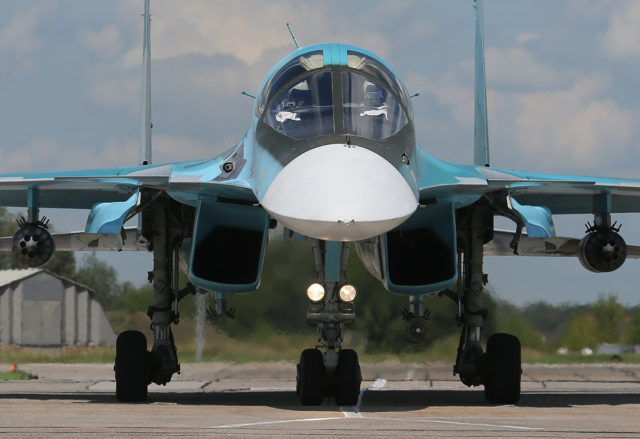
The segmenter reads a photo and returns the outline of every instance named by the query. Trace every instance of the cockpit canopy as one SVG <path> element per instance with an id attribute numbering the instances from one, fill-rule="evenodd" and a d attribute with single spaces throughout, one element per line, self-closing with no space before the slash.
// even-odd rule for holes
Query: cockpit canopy
<path id="1" fill-rule="evenodd" d="M 412 118 L 411 105 L 405 88 L 393 73 L 380 61 L 368 54 L 339 45 L 328 45 L 324 50 L 311 50 L 290 60 L 272 74 L 264 85 L 256 106 L 256 116 L 261 117 L 263 122 L 278 132 L 291 138 L 299 139 L 328 134 L 346 134 L 380 140 L 393 136 Z"/>

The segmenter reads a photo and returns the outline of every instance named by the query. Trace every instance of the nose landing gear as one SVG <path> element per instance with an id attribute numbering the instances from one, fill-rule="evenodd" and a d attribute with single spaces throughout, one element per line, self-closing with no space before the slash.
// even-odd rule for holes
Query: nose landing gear
<path id="1" fill-rule="evenodd" d="M 322 303 L 311 304 L 311 308 L 307 315 L 307 322 L 317 325 L 320 345 L 312 349 L 307 349 L 302 352 L 297 368 L 297 392 L 303 405 L 320 405 L 325 396 L 333 396 L 337 404 L 343 406 L 356 405 L 359 397 L 362 378 L 357 353 L 351 349 L 345 349 L 341 347 L 345 322 L 351 323 L 355 320 L 354 304 L 341 302 L 336 298 L 336 287 L 332 295 Z"/>
<path id="2" fill-rule="evenodd" d="M 311 302 L 307 314 L 307 322 L 317 327 L 320 345 L 312 349 L 307 349 L 302 352 L 297 368 L 296 390 L 303 405 L 320 405 L 326 396 L 333 396 L 338 405 L 356 405 L 359 397 L 362 378 L 357 354 L 354 350 L 341 348 L 344 326 L 355 321 L 355 309 L 353 302 L 355 295 L 355 288 L 346 284 L 346 268 L 349 251 L 348 245 L 336 242 L 315 241 L 313 246 L 318 272 L 318 282 L 310 287 L 307 293 Z"/>
<path id="3" fill-rule="evenodd" d="M 352 406 L 357 404 L 359 398 L 362 376 L 357 353 L 351 349 L 342 349 L 337 352 L 337 361 L 333 360 L 334 365 L 332 374 L 327 371 L 332 367 L 325 368 L 326 358 L 336 354 L 335 349 L 323 353 L 318 348 L 304 350 L 297 365 L 296 392 L 300 396 L 301 405 L 321 405 L 325 396 L 333 396 L 338 406 Z"/>

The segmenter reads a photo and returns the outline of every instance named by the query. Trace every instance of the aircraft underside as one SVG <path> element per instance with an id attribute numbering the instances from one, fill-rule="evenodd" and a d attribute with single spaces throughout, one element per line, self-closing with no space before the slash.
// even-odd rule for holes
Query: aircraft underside
<path id="1" fill-rule="evenodd" d="M 358 399 L 362 377 L 357 353 L 343 344 L 345 332 L 357 317 L 354 301 L 357 286 L 351 286 L 346 276 L 350 250 L 355 249 L 366 267 L 391 292 L 407 296 L 410 305 L 404 316 L 403 334 L 411 342 L 425 341 L 429 312 L 424 298 L 433 295 L 454 300 L 458 304 L 455 317 L 460 328 L 460 340 L 453 370 L 467 386 L 484 386 L 486 400 L 491 403 L 515 404 L 520 398 L 521 347 L 517 336 L 500 333 L 485 337 L 483 330 L 487 312 L 483 305 L 484 286 L 487 280 L 483 270 L 483 259 L 487 246 L 503 239 L 494 232 L 494 215 L 509 215 L 493 198 L 484 197 L 471 205 L 457 209 L 447 206 L 420 209 L 404 224 L 380 236 L 357 242 L 330 241 L 306 237 L 289 230 L 290 235 L 308 241 L 313 252 L 317 277 L 308 281 L 306 321 L 315 328 L 318 341 L 302 352 L 296 369 L 297 389 L 302 405 L 319 405 L 329 396 L 339 405 L 355 405 Z M 154 339 L 151 351 L 147 353 L 145 336 L 137 331 L 125 331 L 117 339 L 115 368 L 118 400 L 126 401 L 146 400 L 148 383 L 165 384 L 181 370 L 170 326 L 179 322 L 178 302 L 187 295 L 216 291 L 215 314 L 220 317 L 228 316 L 226 294 L 255 290 L 260 277 L 269 227 L 276 226 L 259 206 L 228 205 L 230 219 L 240 209 L 252 209 L 253 213 L 244 216 L 255 220 L 235 222 L 207 215 L 212 206 L 203 204 L 197 209 L 181 204 L 160 192 L 142 197 L 150 200 L 143 210 L 142 233 L 155 258 L 152 276 L 153 302 L 149 309 Z M 602 216 L 596 216 L 597 225 L 584 237 L 579 256 L 599 271 L 613 271 L 624 262 L 626 247 L 613 226 L 604 224 Z M 527 240 L 517 231 L 511 235 L 510 251 L 517 251 L 521 237 L 524 251 L 528 251 Z M 180 264 L 189 275 L 187 287 L 179 289 Z M 606 252 L 612 239 L 619 244 L 620 255 Z M 225 210 L 216 205 L 216 213 Z"/>
<path id="2" fill-rule="evenodd" d="M 198 212 L 173 200 L 165 194 L 156 194 L 143 213 L 143 234 L 154 255 L 154 265 L 152 274 L 153 302 L 149 309 L 154 339 L 150 353 L 144 335 L 137 331 L 126 331 L 119 335 L 117 342 L 115 372 L 118 399 L 122 401 L 146 401 L 148 383 L 165 384 L 181 369 L 170 326 L 179 322 L 179 301 L 188 294 L 198 294 L 208 291 L 198 285 L 198 276 L 189 278 L 196 283 L 179 290 L 179 259 L 184 257 L 185 242 L 193 247 L 192 260 L 205 261 L 211 267 L 222 263 L 215 255 L 225 254 L 229 266 L 236 265 L 234 273 L 190 267 L 190 274 L 209 275 L 204 281 L 217 283 L 219 290 L 233 291 L 252 283 L 260 272 L 264 235 L 222 222 L 207 229 L 200 228 Z M 469 386 L 484 385 L 487 401 L 494 403 L 516 403 L 520 394 L 520 343 L 516 337 L 506 334 L 494 334 L 488 339 L 486 353 L 482 347 L 482 327 L 487 314 L 482 304 L 484 277 L 482 270 L 483 247 L 493 230 L 493 213 L 487 203 L 481 202 L 457 211 L 451 229 L 442 229 L 453 233 L 454 248 L 447 248 L 433 227 L 422 230 L 398 229 L 398 233 L 420 247 L 428 243 L 438 256 L 429 261 L 418 258 L 418 263 L 424 263 L 422 276 L 402 277 L 397 269 L 391 268 L 393 279 L 385 284 L 388 289 L 408 296 L 410 307 L 405 315 L 404 334 L 412 342 L 424 341 L 427 334 L 428 310 L 425 306 L 425 296 L 411 291 L 428 291 L 428 285 L 440 285 L 443 279 L 450 284 L 460 270 L 457 285 L 441 294 L 458 302 L 460 312 L 455 316 L 461 328 L 461 336 L 454 371 Z M 319 405 L 329 396 L 339 405 L 356 405 L 362 378 L 357 352 L 343 345 L 345 332 L 356 319 L 355 287 L 348 284 L 346 273 L 352 243 L 306 238 L 310 242 L 316 266 L 317 278 L 310 280 L 306 318 L 317 334 L 317 341 L 302 352 L 296 368 L 297 392 L 303 405 Z M 376 277 L 389 277 L 389 271 L 379 272 L 389 265 L 408 263 L 417 253 L 409 253 L 404 260 L 394 261 L 394 250 L 389 251 L 387 247 L 402 246 L 402 237 L 391 238 L 387 235 L 354 245 L 365 263 L 380 256 L 380 248 L 387 246 L 382 268 L 369 268 Z M 245 253 L 234 254 L 226 237 L 246 236 L 242 248 L 246 250 L 253 248 L 257 255 L 240 260 Z M 227 316 L 226 294 L 217 293 L 215 313 L 221 317 Z M 183 224 L 195 220 L 194 229 L 185 229 Z M 422 235 L 426 241 L 416 240 L 416 235 Z M 203 252 L 211 256 L 205 259 Z"/>

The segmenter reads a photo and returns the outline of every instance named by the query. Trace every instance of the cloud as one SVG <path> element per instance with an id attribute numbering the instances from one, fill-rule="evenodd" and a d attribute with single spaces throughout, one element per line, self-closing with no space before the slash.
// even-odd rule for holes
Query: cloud
<path id="1" fill-rule="evenodd" d="M 216 156 L 220 151 L 216 150 L 213 145 L 202 141 L 185 136 L 161 135 L 153 137 L 153 159 L 154 163 L 158 163 L 200 159 Z"/>
<path id="2" fill-rule="evenodd" d="M 525 32 L 518 35 L 517 34 L 516 40 L 518 43 L 523 44 L 527 43 L 527 42 L 540 39 L 540 35 L 532 33 Z"/>
<path id="3" fill-rule="evenodd" d="M 246 117 L 246 99 L 239 96 L 241 89 L 256 93 L 265 75 L 278 60 L 292 51 L 294 47 L 285 25 L 288 21 L 292 23 L 301 44 L 306 45 L 327 41 L 327 36 L 334 41 L 347 41 L 370 48 L 382 56 L 390 51 L 391 44 L 388 38 L 376 23 L 392 17 L 401 17 L 410 3 L 401 2 L 392 6 L 382 3 L 372 8 L 367 8 L 366 14 L 334 16 L 332 10 L 341 7 L 339 2 L 299 2 L 290 0 L 237 2 L 228 0 L 219 2 L 197 0 L 182 2 L 157 0 L 152 3 L 151 39 L 153 104 L 155 115 L 159 105 L 170 104 L 172 108 L 164 107 L 161 111 L 182 112 L 172 118 L 193 125 L 191 121 L 185 121 L 183 115 L 187 112 L 202 120 L 204 114 L 212 118 L 212 127 L 237 114 L 240 104 Z M 107 59 L 84 72 L 86 97 L 95 105 L 114 110 L 124 109 L 130 117 L 139 117 L 140 105 L 141 25 L 139 4 L 125 1 L 118 3 L 117 22 L 94 33 L 82 32 L 78 38 L 88 50 L 111 55 L 123 47 L 117 57 Z M 162 130 L 177 123 L 166 120 Z M 213 108 L 218 114 L 212 115 Z"/>
<path id="4" fill-rule="evenodd" d="M 295 23 L 310 17 L 320 21 L 325 19 L 322 9 L 314 4 L 279 0 L 267 2 L 259 1 L 248 2 L 226 1 L 214 2 L 199 0 L 178 3 L 173 1 L 159 0 L 153 3 L 151 34 L 153 59 L 162 60 L 192 54 L 211 56 L 218 54 L 232 55 L 249 65 L 255 64 L 266 50 L 292 44 L 286 32 L 285 21 Z M 139 64 L 141 49 L 137 47 L 129 51 L 123 60 L 123 65 L 127 67 Z"/>
<path id="5" fill-rule="evenodd" d="M 120 54 L 123 44 L 119 29 L 114 24 L 105 26 L 100 32 L 92 32 L 86 29 L 79 32 L 77 39 L 81 45 L 82 45 L 90 52 L 96 53 L 105 58 L 113 58 Z"/>
<path id="6" fill-rule="evenodd" d="M 130 117 L 140 117 L 141 99 L 141 84 L 142 78 L 138 71 L 130 71 L 119 69 L 110 64 L 101 63 L 88 70 L 84 76 L 86 84 L 85 89 L 85 93 L 88 101 L 95 105 L 112 110 L 124 110 Z"/>
<path id="7" fill-rule="evenodd" d="M 634 120 L 637 116 L 633 110 L 623 108 L 612 99 L 603 96 L 609 89 L 610 78 L 598 73 L 572 82 L 570 87 L 557 90 L 505 95 L 496 94 L 492 96 L 495 108 L 494 121 L 498 120 L 503 131 L 500 141 L 502 149 L 515 149 L 519 152 L 507 151 L 505 155 L 520 156 L 524 163 L 532 163 L 536 162 L 547 170 L 574 170 L 591 171 L 607 166 L 617 165 L 620 160 L 624 161 L 630 148 L 633 137 L 637 134 L 634 125 Z M 506 124 L 512 127 L 504 130 Z"/>
<path id="8" fill-rule="evenodd" d="M 473 121 L 473 88 L 468 86 L 461 85 L 456 77 L 454 73 L 448 73 L 432 82 L 428 82 L 424 84 L 426 90 L 434 94 L 440 103 L 449 107 L 455 121 L 459 124 L 463 125 L 468 124 Z"/>
<path id="9" fill-rule="evenodd" d="M 102 140 L 102 144 L 96 148 L 96 145 L 62 144 L 58 139 L 43 137 L 34 137 L 24 145 L 12 151 L 3 151 L 3 166 L 5 170 L 15 169 L 21 172 L 61 171 L 73 169 L 88 169 L 138 165 L 140 140 L 129 137 L 110 137 Z M 153 149 L 153 163 L 159 163 L 201 159 L 215 156 L 238 140 L 239 136 L 220 146 L 187 136 L 159 134 L 152 137 Z"/>
<path id="10" fill-rule="evenodd" d="M 138 156 L 138 141 L 129 138 L 121 139 L 111 138 L 106 140 L 104 145 L 97 149 L 92 145 L 62 144 L 58 139 L 43 137 L 34 137 L 24 145 L 12 151 L 3 151 L 3 168 L 20 170 L 20 172 L 53 171 L 83 168 L 99 168 L 137 164 Z"/>
<path id="11" fill-rule="evenodd" d="M 0 53 L 10 54 L 14 56 L 18 65 L 14 67 L 18 70 L 33 69 L 33 61 L 26 57 L 39 49 L 42 43 L 42 39 L 35 33 L 42 16 L 52 11 L 57 8 L 57 2 L 54 0 L 40 0 L 29 7 L 15 12 L 11 17 L 8 25 L 0 30 Z"/>
<path id="12" fill-rule="evenodd" d="M 536 60 L 529 51 L 521 47 L 501 48 L 489 47 L 486 51 L 486 59 L 487 79 L 489 86 L 500 88 L 510 87 L 515 89 L 534 90 L 556 88 L 567 83 L 567 73 L 541 63 Z"/>
<path id="13" fill-rule="evenodd" d="M 16 55 L 24 55 L 32 52 L 36 50 L 40 47 L 42 40 L 35 32 L 37 26 L 42 15 L 53 10 L 56 6 L 56 2 L 52 0 L 41 0 L 27 9 L 19 10 L 13 14 L 8 25 L 0 30 L 0 50 L 14 53 Z"/>
<path id="14" fill-rule="evenodd" d="M 604 55 L 613 59 L 623 59 L 635 57 L 640 53 L 640 2 L 634 1 L 625 3 L 621 7 L 618 3 L 609 16 L 609 25 L 607 30 L 599 39 L 599 46 Z"/>
<path id="15" fill-rule="evenodd" d="M 623 167 L 635 146 L 638 133 L 634 123 L 640 115 L 637 110 L 624 107 L 606 95 L 611 92 L 612 78 L 599 73 L 584 75 L 552 69 L 529 60 L 517 49 L 493 51 L 492 59 L 497 76 L 490 83 L 504 84 L 512 80 L 512 87 L 488 88 L 489 137 L 492 151 L 492 162 L 494 166 L 544 172 L 586 172 L 601 175 L 604 168 Z M 460 79 L 471 74 L 462 75 L 460 67 L 432 80 L 420 75 L 411 75 L 410 80 L 435 97 L 440 109 L 450 115 L 450 120 L 435 114 L 443 124 L 454 127 L 448 133 L 441 127 L 431 125 L 430 137 L 441 135 L 453 136 L 460 142 L 460 131 L 468 134 L 467 144 L 471 146 L 473 137 L 473 84 Z M 506 66 L 517 59 L 521 59 L 521 68 L 530 68 L 541 77 L 538 79 L 525 73 L 521 79 L 517 78 L 518 69 L 513 65 L 512 69 Z M 451 152 L 446 149 L 441 152 L 434 148 L 440 147 L 437 143 L 429 146 L 438 156 L 451 160 Z M 456 146 L 456 154 L 467 153 Z M 538 82 L 535 87 L 526 81 Z"/>
<path id="16" fill-rule="evenodd" d="M 376 49 L 377 53 L 383 56 L 389 52 L 390 46 L 388 37 L 371 24 L 371 20 L 384 22 L 385 16 L 401 14 L 409 5 L 405 1 L 393 7 L 382 4 L 354 16 L 337 15 L 332 11 L 341 7 L 339 2 L 316 3 L 289 0 L 259 1 L 255 0 L 239 2 L 231 0 L 212 2 L 204 0 L 194 0 L 187 2 L 177 2 L 165 0 L 158 0 L 153 3 L 151 33 L 153 59 L 162 60 L 193 54 L 198 54 L 208 57 L 216 55 L 231 55 L 252 67 L 262 60 L 263 56 L 274 49 L 285 49 L 283 55 L 290 52 L 294 46 L 284 24 L 291 23 L 302 46 L 326 41 L 328 34 L 333 41 L 349 41 L 354 44 Z M 126 69 L 139 65 L 141 48 L 139 43 L 122 58 L 122 64 Z M 129 1 L 120 7 L 134 12 Z"/>
<path id="17" fill-rule="evenodd" d="M 569 0 L 564 2 L 567 11 L 565 15 L 572 17 L 583 17 L 588 19 L 599 20 L 604 16 L 611 12 L 615 7 L 619 7 L 622 3 L 630 0 L 594 0 L 585 5 L 585 0 Z"/>

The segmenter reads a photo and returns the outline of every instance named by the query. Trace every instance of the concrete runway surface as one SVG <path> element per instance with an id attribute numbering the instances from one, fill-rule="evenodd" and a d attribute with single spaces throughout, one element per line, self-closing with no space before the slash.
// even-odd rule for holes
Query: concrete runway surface
<path id="1" fill-rule="evenodd" d="M 246 438 L 333 437 L 392 438 L 437 437 L 503 437 L 640 438 L 640 365 L 613 364 L 558 366 L 524 365 L 521 402 L 516 405 L 497 406 L 484 404 L 482 387 L 469 389 L 452 376 L 450 364 L 419 365 L 390 361 L 382 363 L 362 365 L 364 380 L 359 406 L 337 407 L 331 400 L 319 407 L 301 407 L 295 394 L 295 365 L 290 363 L 256 363 L 242 364 L 210 363 L 184 364 L 182 373 L 165 387 L 151 385 L 149 403 L 120 404 L 114 398 L 115 386 L 112 365 L 77 364 L 73 365 L 45 364 L 23 364 L 18 367 L 39 377 L 33 380 L 0 382 L 0 436 L 5 437 L 229 437 Z M 0 364 L 0 370 L 8 370 L 9 365 Z"/>

